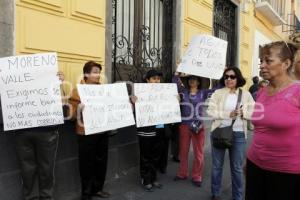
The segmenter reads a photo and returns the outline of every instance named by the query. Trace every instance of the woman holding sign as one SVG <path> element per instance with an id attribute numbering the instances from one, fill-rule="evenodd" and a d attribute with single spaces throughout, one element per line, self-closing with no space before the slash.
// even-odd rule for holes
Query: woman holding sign
<path id="1" fill-rule="evenodd" d="M 94 196 L 102 198 L 107 198 L 111 195 L 107 192 L 103 191 L 107 167 L 108 151 L 108 135 L 106 131 L 101 133 L 90 135 L 85 135 L 83 122 L 82 115 L 82 110 L 84 106 L 81 103 L 79 95 L 77 89 L 73 89 L 69 102 L 72 106 L 73 109 L 71 113 L 73 119 L 76 119 L 76 133 L 78 134 L 79 154 L 79 167 L 81 180 L 82 192 L 82 200 L 90 200 Z M 100 84 L 100 74 L 102 69 L 101 65 L 92 61 L 86 62 L 83 68 L 84 80 L 81 81 L 81 84 Z"/>
<path id="2" fill-rule="evenodd" d="M 200 78 L 196 76 L 188 76 L 188 86 L 189 87 L 185 88 L 180 79 L 178 71 L 173 78 L 173 82 L 177 84 L 179 92 L 182 94 L 181 103 L 181 108 L 182 122 L 179 128 L 179 155 L 180 165 L 176 175 L 174 179 L 176 181 L 180 180 L 184 180 L 188 178 L 188 157 L 190 144 L 192 140 L 194 156 L 192 174 L 192 182 L 196 187 L 201 187 L 202 183 L 202 178 L 204 166 L 204 145 L 205 137 L 204 130 L 201 118 L 202 116 L 202 108 L 204 101 L 204 95 L 202 90 L 200 90 Z"/>
<path id="3" fill-rule="evenodd" d="M 33 127 L 35 128 L 20 129 L 15 131 L 15 140 L 17 156 L 19 160 L 21 175 L 22 178 L 23 194 L 25 200 L 41 199 L 54 200 L 53 196 L 55 179 L 54 174 L 57 151 L 59 138 L 59 133 L 60 125 L 51 125 L 53 126 Z M 60 72 L 60 76 L 58 73 L 59 80 L 63 82 L 64 78 L 62 72 Z M 0 125 L 2 123 L 2 117 L 1 119 Z"/>

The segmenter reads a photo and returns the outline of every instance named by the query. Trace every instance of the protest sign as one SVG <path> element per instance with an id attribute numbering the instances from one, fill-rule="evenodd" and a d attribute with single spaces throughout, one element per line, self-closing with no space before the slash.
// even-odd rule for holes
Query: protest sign
<path id="1" fill-rule="evenodd" d="M 77 86 L 81 101 L 84 105 L 83 114 L 83 119 L 86 136 L 87 135 L 129 126 L 135 124 L 132 107 L 129 98 L 126 85 L 125 83 L 117 83 L 115 84 L 94 85 L 90 84 L 78 84 Z"/>
<path id="2" fill-rule="evenodd" d="M 193 75 L 215 79 L 220 79 L 223 73 L 225 67 L 226 59 L 227 45 L 227 41 L 208 35 L 200 35 L 193 37 L 184 56 L 183 55 L 182 61 L 178 67 L 177 71 Z"/>
<path id="3" fill-rule="evenodd" d="M 158 83 L 139 83 L 134 85 L 134 93 L 137 98 L 137 102 L 135 104 L 136 121 L 137 127 L 141 127 L 161 124 L 165 124 L 179 122 L 181 121 L 181 116 L 178 97 L 178 92 L 176 84 Z"/>
<path id="4" fill-rule="evenodd" d="M 61 124 L 64 123 L 60 90 L 60 83 L 56 75 L 58 70 L 57 59 L 56 53 L 47 53 L 43 54 L 38 54 L 17 56 L 2 58 L 0 60 L 0 77 L 1 101 L 3 117 L 4 131 L 12 130 Z"/>

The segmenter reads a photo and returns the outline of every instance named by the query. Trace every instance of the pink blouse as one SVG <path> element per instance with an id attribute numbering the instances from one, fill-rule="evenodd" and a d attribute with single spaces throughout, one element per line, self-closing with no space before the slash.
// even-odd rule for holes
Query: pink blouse
<path id="1" fill-rule="evenodd" d="M 261 168 L 272 171 L 296 174 L 300 174 L 300 83 L 296 83 L 271 96 L 268 95 L 266 88 L 262 89 L 258 92 L 257 99 L 255 106 L 255 110 L 252 116 L 252 121 L 255 127 L 253 139 L 247 154 L 247 158 Z"/>

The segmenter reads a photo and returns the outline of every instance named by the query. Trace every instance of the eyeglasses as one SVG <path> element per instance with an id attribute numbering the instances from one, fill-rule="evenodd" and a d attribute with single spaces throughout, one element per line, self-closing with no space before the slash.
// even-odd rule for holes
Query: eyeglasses
<path id="1" fill-rule="evenodd" d="M 227 80 L 230 78 L 232 80 L 236 79 L 236 76 L 234 75 L 224 75 L 224 79 Z"/>

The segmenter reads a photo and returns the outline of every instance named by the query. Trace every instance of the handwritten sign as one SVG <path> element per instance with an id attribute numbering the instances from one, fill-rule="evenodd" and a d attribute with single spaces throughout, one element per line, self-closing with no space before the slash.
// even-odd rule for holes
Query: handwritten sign
<path id="1" fill-rule="evenodd" d="M 185 54 L 182 61 L 178 67 L 177 71 L 189 74 L 210 78 L 215 79 L 220 79 L 223 73 L 225 66 L 226 61 L 227 41 L 208 35 L 199 35 L 194 37 L 193 37 Z"/>
<path id="2" fill-rule="evenodd" d="M 136 121 L 137 127 L 141 127 L 161 124 L 165 124 L 177 122 L 181 122 L 181 115 L 180 111 L 179 102 L 177 98 L 178 94 L 177 88 L 176 84 L 156 83 L 139 83 L 134 85 L 134 93 L 137 98 L 137 102 L 135 104 Z"/>
<path id="3" fill-rule="evenodd" d="M 47 53 L 43 54 L 38 54 L 17 56 L 2 58 L 0 60 L 0 78 L 1 100 L 3 116 L 4 128 L 5 131 L 12 130 L 61 124 L 63 123 L 63 115 L 60 88 L 60 83 L 56 74 L 58 70 L 57 59 L 56 53 Z"/>
<path id="4" fill-rule="evenodd" d="M 119 128 L 129 126 L 135 124 L 132 107 L 130 102 L 127 90 L 125 83 L 117 83 L 115 84 L 94 85 L 86 84 L 83 85 L 79 84 L 77 86 L 81 101 L 84 104 L 83 117 L 85 132 L 86 135 L 97 133 L 109 130 L 113 130 Z"/>

